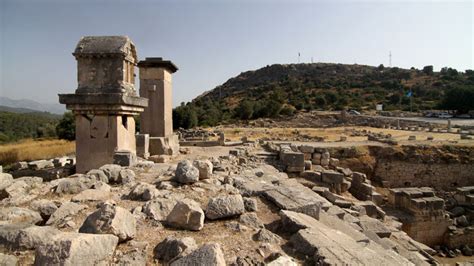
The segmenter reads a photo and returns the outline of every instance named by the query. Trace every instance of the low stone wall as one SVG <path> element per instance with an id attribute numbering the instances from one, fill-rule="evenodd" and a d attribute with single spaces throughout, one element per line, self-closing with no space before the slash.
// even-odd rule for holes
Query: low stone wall
<path id="1" fill-rule="evenodd" d="M 376 168 L 375 166 L 373 179 L 378 181 L 382 185 L 389 188 L 396 187 L 416 187 L 427 186 L 445 190 L 452 190 L 460 186 L 466 186 L 474 184 L 474 164 L 458 163 L 425 163 L 382 159 L 377 161 Z"/>
<path id="2" fill-rule="evenodd" d="M 457 249 L 459 249 L 466 245 L 470 247 L 474 247 L 474 229 L 465 229 L 463 230 L 457 230 L 454 232 L 449 233 L 449 234 L 446 239 L 446 245 L 451 249 L 459 248 Z"/>

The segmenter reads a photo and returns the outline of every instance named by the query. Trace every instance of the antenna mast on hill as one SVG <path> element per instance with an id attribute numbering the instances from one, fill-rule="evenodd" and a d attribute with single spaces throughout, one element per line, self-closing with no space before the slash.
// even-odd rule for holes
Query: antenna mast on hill
<path id="1" fill-rule="evenodd" d="M 300 62 L 300 52 L 298 52 L 298 65 Z"/>
<path id="2" fill-rule="evenodd" d="M 392 55 L 390 50 L 389 53 L 389 67 L 392 67 Z"/>

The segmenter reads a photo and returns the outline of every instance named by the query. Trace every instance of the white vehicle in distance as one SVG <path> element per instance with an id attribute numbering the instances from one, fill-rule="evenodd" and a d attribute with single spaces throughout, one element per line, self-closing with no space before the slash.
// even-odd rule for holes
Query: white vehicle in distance
<path id="1" fill-rule="evenodd" d="M 441 112 L 438 116 L 438 118 L 446 119 L 454 117 L 448 113 L 444 112 L 442 114 Z"/>
<path id="2" fill-rule="evenodd" d="M 349 110 L 348 113 L 352 115 L 360 115 L 361 113 L 355 110 Z"/>

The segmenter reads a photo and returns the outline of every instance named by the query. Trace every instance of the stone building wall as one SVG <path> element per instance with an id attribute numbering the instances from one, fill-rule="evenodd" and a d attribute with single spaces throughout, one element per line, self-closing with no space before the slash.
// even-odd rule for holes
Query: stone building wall
<path id="1" fill-rule="evenodd" d="M 385 187 L 393 188 L 394 187 L 418 187 L 427 186 L 445 190 L 452 190 L 457 187 L 470 185 L 474 184 L 474 163 L 437 163 L 415 162 L 395 160 L 378 160 L 374 172 L 373 179 L 379 182 Z"/>

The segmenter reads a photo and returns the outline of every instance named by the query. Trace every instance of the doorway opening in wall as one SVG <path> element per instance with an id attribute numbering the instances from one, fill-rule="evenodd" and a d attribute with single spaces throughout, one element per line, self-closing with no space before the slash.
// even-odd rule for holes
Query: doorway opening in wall
<path id="1" fill-rule="evenodd" d="M 128 117 L 126 115 L 122 115 L 122 125 L 126 128 L 124 129 L 128 129 Z"/>

